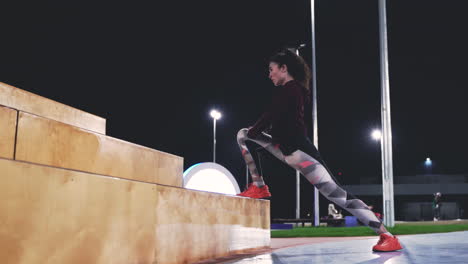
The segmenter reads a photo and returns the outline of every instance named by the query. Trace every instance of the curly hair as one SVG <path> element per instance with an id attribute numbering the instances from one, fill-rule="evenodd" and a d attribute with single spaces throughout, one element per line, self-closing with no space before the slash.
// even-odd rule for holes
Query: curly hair
<path id="1" fill-rule="evenodd" d="M 287 49 L 283 49 L 270 57 L 269 62 L 277 63 L 279 67 L 286 65 L 289 73 L 293 78 L 301 83 L 305 87 L 307 91 L 311 91 L 310 90 L 311 70 L 303 58 L 297 55 L 291 51 Z"/>

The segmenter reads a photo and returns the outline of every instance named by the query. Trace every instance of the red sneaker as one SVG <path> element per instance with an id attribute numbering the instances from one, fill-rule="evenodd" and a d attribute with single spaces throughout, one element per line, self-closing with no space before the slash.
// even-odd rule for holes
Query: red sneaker
<path id="1" fill-rule="evenodd" d="M 264 186 L 260 188 L 255 185 L 251 183 L 246 191 L 243 192 L 238 194 L 238 196 L 248 197 L 253 198 L 259 199 L 263 198 L 267 198 L 271 197 L 271 194 L 267 185 L 264 185 Z"/>
<path id="2" fill-rule="evenodd" d="M 251 183 L 247 186 L 249 187 L 244 191 L 236 195 L 238 196 L 242 196 L 246 197 L 246 195 L 252 191 L 251 185 L 252 187 L 253 183 Z"/>
<path id="3" fill-rule="evenodd" d="M 373 246 L 373 251 L 385 252 L 394 251 L 402 249 L 402 247 L 399 242 L 396 236 L 390 236 L 385 234 L 381 234 L 379 240 L 376 245 Z"/>

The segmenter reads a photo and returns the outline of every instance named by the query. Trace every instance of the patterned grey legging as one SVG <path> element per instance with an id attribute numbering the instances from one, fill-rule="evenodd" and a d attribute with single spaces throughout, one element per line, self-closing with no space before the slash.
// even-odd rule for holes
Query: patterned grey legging
<path id="1" fill-rule="evenodd" d="M 243 156 L 251 174 L 253 182 L 257 184 L 264 184 L 261 175 L 259 174 L 252 156 L 246 145 L 247 140 L 254 142 L 261 146 L 277 158 L 291 167 L 301 172 L 306 178 L 312 184 L 328 199 L 349 212 L 362 222 L 371 228 L 378 234 L 386 232 L 386 229 L 364 202 L 349 194 L 344 190 L 335 182 L 326 168 L 316 159 L 311 156 L 311 154 L 306 153 L 299 149 L 286 156 L 282 152 L 278 145 L 273 144 L 271 138 L 264 134 L 258 138 L 252 139 L 247 136 L 248 129 L 244 128 L 239 131 L 237 135 L 237 140 Z"/>

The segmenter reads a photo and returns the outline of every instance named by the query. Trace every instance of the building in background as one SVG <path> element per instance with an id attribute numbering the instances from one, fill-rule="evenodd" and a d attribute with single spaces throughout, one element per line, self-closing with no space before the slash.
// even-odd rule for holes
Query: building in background
<path id="1" fill-rule="evenodd" d="M 440 214 L 441 220 L 464 219 L 468 218 L 468 175 L 464 174 L 429 174 L 425 175 L 403 176 L 394 177 L 395 219 L 402 221 L 428 221 L 433 220 L 433 210 L 432 205 L 434 193 L 441 192 L 442 194 Z M 360 178 L 360 185 L 347 185 L 343 188 L 357 196 L 368 204 L 373 204 L 376 212 L 382 212 L 382 207 L 381 203 L 382 195 L 381 177 L 374 177 L 372 178 Z"/>

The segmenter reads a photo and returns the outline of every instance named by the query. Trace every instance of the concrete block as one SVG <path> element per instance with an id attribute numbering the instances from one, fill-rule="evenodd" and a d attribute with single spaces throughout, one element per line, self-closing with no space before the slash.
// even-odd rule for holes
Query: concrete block
<path id="1" fill-rule="evenodd" d="M 255 248 L 261 248 L 270 246 L 269 201 L 195 191 L 184 189 L 109 177 L 5 159 L 0 159 L 0 240 L 0 259 L 7 264 L 24 264 L 37 263 L 60 264 L 81 264 L 85 263 L 102 264 L 114 263 L 165 264 L 175 264 L 190 263 L 207 259 L 226 256 Z"/>
<path id="2" fill-rule="evenodd" d="M 9 108 L 0 106 L 0 157 L 12 159 L 14 158 L 15 136 L 16 132 L 17 116 L 17 111 Z"/>
<path id="3" fill-rule="evenodd" d="M 23 90 L 4 83 L 0 82 L 0 105 L 6 106 L 18 110 L 30 113 L 75 126 L 102 134 L 106 134 L 106 121 L 105 119 L 63 104 L 43 97 Z"/>
<path id="4" fill-rule="evenodd" d="M 16 160 L 25 161 L 52 166 L 123 178 L 147 182 L 163 184 L 182 187 L 183 159 L 180 157 L 134 144 L 52 120 L 26 113 L 20 112 L 19 117 L 16 150 Z"/>

